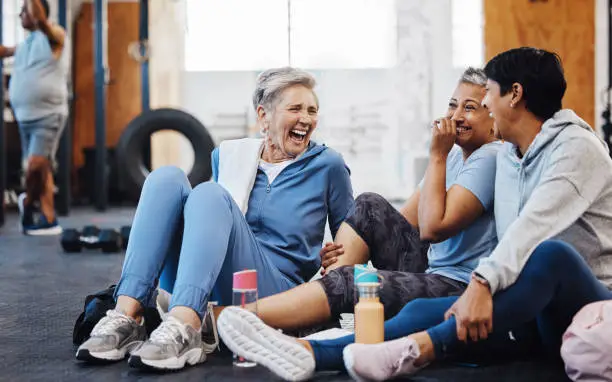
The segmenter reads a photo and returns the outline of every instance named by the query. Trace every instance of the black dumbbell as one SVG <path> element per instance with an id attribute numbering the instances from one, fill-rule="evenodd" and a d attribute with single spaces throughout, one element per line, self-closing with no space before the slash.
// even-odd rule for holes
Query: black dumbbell
<path id="1" fill-rule="evenodd" d="M 83 228 L 82 233 L 75 229 L 67 229 L 62 233 L 61 242 L 63 249 L 67 252 L 81 252 L 82 248 L 91 249 L 100 249 L 105 253 L 119 252 L 122 244 L 122 239 L 120 234 L 117 230 L 111 229 L 106 229 L 100 230 L 98 227 L 89 225 Z"/>
<path id="2" fill-rule="evenodd" d="M 120 233 L 122 241 L 122 247 L 125 251 L 126 250 L 128 245 L 129 237 L 131 230 L 131 226 L 122 226 L 120 230 Z"/>
<path id="3" fill-rule="evenodd" d="M 84 227 L 81 233 L 80 240 L 84 248 L 91 249 L 97 249 L 99 240 L 100 229 L 96 226 L 92 225 L 89 225 Z"/>
<path id="4" fill-rule="evenodd" d="M 117 230 L 111 229 L 105 229 L 100 232 L 98 238 L 98 247 L 105 253 L 114 253 L 119 252 L 121 248 L 122 242 L 120 234 Z"/>
<path id="5" fill-rule="evenodd" d="M 82 248 L 81 239 L 80 241 L 81 234 L 78 230 L 74 229 L 65 229 L 62 234 L 61 239 L 61 244 L 65 252 L 72 253 L 81 252 Z"/>

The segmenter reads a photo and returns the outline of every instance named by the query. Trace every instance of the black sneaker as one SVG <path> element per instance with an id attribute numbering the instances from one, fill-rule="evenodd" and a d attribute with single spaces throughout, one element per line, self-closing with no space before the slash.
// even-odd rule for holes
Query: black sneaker
<path id="1" fill-rule="evenodd" d="M 52 222 L 48 222 L 44 214 L 41 214 L 37 222 L 33 224 L 28 226 L 24 226 L 24 232 L 26 235 L 39 236 L 45 236 L 58 235 L 62 234 L 63 230 L 61 226 L 60 226 L 56 217 Z"/>
<path id="2" fill-rule="evenodd" d="M 20 226 L 22 232 L 25 233 L 25 228 L 34 225 L 34 215 L 35 209 L 31 206 L 25 206 L 25 200 L 27 196 L 26 193 L 21 193 L 18 198 L 18 202 L 17 202 L 19 210 L 20 216 Z"/>

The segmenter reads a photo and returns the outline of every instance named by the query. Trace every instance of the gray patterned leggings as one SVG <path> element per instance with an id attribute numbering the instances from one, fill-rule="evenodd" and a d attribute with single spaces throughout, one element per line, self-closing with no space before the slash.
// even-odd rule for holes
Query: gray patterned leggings
<path id="1" fill-rule="evenodd" d="M 357 197 L 354 209 L 345 220 L 367 244 L 370 250 L 370 259 L 384 280 L 381 285 L 380 299 L 385 308 L 385 320 L 395 316 L 405 304 L 416 298 L 429 298 L 461 295 L 466 288 L 466 284 L 440 275 L 423 273 L 427 267 L 427 252 L 430 244 L 421 241 L 418 230 L 409 223 L 398 210 L 380 195 L 373 193 L 365 193 Z M 344 266 L 331 271 L 319 280 L 325 290 L 333 319 L 338 318 L 341 313 L 353 313 L 357 298 L 354 286 L 353 275 L 354 270 L 352 266 Z"/>

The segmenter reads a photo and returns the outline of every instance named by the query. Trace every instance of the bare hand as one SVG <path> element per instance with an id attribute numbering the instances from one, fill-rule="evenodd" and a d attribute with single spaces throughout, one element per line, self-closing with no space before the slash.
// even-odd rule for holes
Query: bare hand
<path id="1" fill-rule="evenodd" d="M 456 128 L 456 122 L 448 118 L 442 118 L 434 121 L 432 129 L 432 138 L 430 150 L 430 154 L 433 156 L 441 156 L 446 157 L 453 147 L 455 143 L 457 135 Z"/>
<path id="2" fill-rule="evenodd" d="M 458 339 L 466 343 L 468 336 L 473 341 L 484 340 L 492 330 L 492 323 L 493 305 L 491 292 L 486 286 L 472 280 L 463 294 L 452 306 L 445 314 L 445 320 L 455 315 Z"/>
<path id="3" fill-rule="evenodd" d="M 327 242 L 320 252 L 321 260 L 323 269 L 321 271 L 321 275 L 325 274 L 328 267 L 337 262 L 337 258 L 344 253 L 343 244 L 336 244 L 332 242 Z"/>

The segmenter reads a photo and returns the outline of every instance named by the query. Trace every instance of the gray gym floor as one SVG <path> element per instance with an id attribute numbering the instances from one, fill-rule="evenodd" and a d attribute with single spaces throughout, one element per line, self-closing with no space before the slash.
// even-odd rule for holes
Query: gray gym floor
<path id="1" fill-rule="evenodd" d="M 126 362 L 103 366 L 86 366 L 75 362 L 72 335 L 74 322 L 82 310 L 84 297 L 115 283 L 120 274 L 124 254 L 103 254 L 96 252 L 85 252 L 78 254 L 65 254 L 60 247 L 58 237 L 23 237 L 17 227 L 17 214 L 9 212 L 8 221 L 0 230 L 0 357 L 0 381 L 107 381 L 114 380 L 131 381 L 150 380 L 195 381 L 232 381 L 275 380 L 274 376 L 262 368 L 242 370 L 231 367 L 231 357 L 215 354 L 204 364 L 171 374 L 152 374 L 130 369 Z M 482 367 L 465 367 L 453 365 L 442 365 L 430 368 L 410 380 L 416 381 L 529 381 L 538 382 L 567 380 L 562 368 L 537 361 L 529 361 Z M 133 209 L 113 209 L 101 214 L 89 209 L 73 210 L 70 217 L 60 219 L 64 227 L 80 227 L 90 223 L 109 228 L 129 224 L 133 214 Z M 338 373 L 317 374 L 316 381 L 349 381 L 348 376 Z"/>

